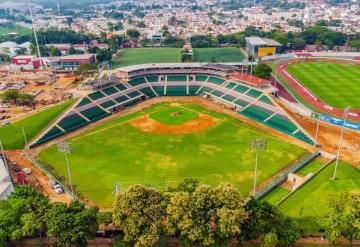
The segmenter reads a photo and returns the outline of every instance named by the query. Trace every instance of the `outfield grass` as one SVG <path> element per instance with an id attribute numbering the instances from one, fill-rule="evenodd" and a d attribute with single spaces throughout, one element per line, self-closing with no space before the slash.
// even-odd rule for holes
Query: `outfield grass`
<path id="1" fill-rule="evenodd" d="M 308 62 L 304 63 L 297 63 L 289 65 L 288 69 L 289 73 L 299 80 L 302 83 L 311 91 L 326 103 L 334 107 L 341 108 L 345 108 L 348 106 L 359 109 L 360 105 L 358 94 L 360 90 L 360 67 L 358 66 L 347 64 L 342 64 L 327 62 Z"/>
<path id="2" fill-rule="evenodd" d="M 197 105 L 179 102 L 184 115 L 193 117 L 191 111 L 210 115 L 221 120 L 215 126 L 201 132 L 189 134 L 170 135 L 147 133 L 141 131 L 130 125 L 128 121 L 146 114 L 163 113 L 161 117 L 157 114 L 156 119 L 164 124 L 173 124 L 174 120 L 166 119 L 173 117 L 172 112 L 179 112 L 179 108 L 171 106 L 167 103 L 158 104 L 145 110 L 112 120 L 70 139 L 73 149 L 70 159 L 72 178 L 78 190 L 90 198 L 99 206 L 108 207 L 112 206 L 115 184 L 119 184 L 122 189 L 135 183 L 140 183 L 159 187 L 174 186 L 184 179 L 191 177 L 199 179 L 203 183 L 214 185 L 224 181 L 230 182 L 237 186 L 244 195 L 248 195 L 252 187 L 254 163 L 254 152 L 249 151 L 248 146 L 250 139 L 257 137 L 268 139 L 268 148 L 260 154 L 258 177 L 258 183 L 260 183 L 306 152 L 306 150 L 280 140 L 261 130 L 257 129 L 231 117 L 207 110 Z M 47 165 L 51 165 L 60 176 L 66 177 L 66 168 L 63 154 L 58 153 L 56 146 L 52 146 L 39 153 L 40 161 Z"/>
<path id="3" fill-rule="evenodd" d="M 25 142 L 22 130 L 24 126 L 28 142 L 34 138 L 67 108 L 75 101 L 73 100 L 69 100 L 63 103 L 47 109 L 16 122 L 12 123 L 9 125 L 0 128 L 0 139 L 4 145 L 4 149 L 8 150 L 12 150 L 21 149 L 25 146 Z"/>
<path id="4" fill-rule="evenodd" d="M 133 48 L 131 49 L 123 49 L 120 51 L 120 55 L 118 59 L 112 61 L 112 68 L 116 68 L 131 65 L 137 64 L 154 63 L 176 63 L 181 62 L 181 53 L 180 55 L 181 48 Z"/>
<path id="5" fill-rule="evenodd" d="M 337 180 L 332 180 L 331 177 L 332 177 L 335 164 L 334 162 L 292 195 L 285 202 L 280 205 L 280 210 L 288 215 L 296 218 L 306 233 L 315 233 L 319 232 L 320 228 L 316 222 L 319 215 L 323 213 L 326 208 L 327 202 L 330 197 L 341 192 L 360 192 L 360 170 L 350 165 L 343 162 L 339 162 L 339 168 L 337 174 Z"/>
<path id="6" fill-rule="evenodd" d="M 195 48 L 193 49 L 194 55 L 193 61 L 198 62 L 240 62 L 244 59 L 244 55 L 240 49 L 241 48 L 231 47 L 218 48 L 220 47 L 216 48 Z"/>
<path id="7" fill-rule="evenodd" d="M 322 160 L 318 158 L 316 159 L 315 159 L 311 162 L 298 171 L 296 173 L 302 176 L 305 176 L 309 174 L 310 173 L 314 173 L 324 166 L 325 164 L 326 163 Z"/>
<path id="8" fill-rule="evenodd" d="M 290 191 L 286 190 L 287 189 L 280 187 L 282 186 L 277 186 L 276 188 L 271 191 L 265 196 L 260 200 L 264 200 L 267 201 L 270 203 L 274 205 L 278 205 L 276 204 L 278 203 L 290 193 Z"/>

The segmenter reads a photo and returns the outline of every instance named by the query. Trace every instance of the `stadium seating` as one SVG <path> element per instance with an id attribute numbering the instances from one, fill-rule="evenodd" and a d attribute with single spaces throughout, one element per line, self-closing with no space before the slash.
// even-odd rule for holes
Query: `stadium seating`
<path id="1" fill-rule="evenodd" d="M 127 82 L 132 86 L 140 85 L 141 84 L 146 83 L 145 78 L 143 77 L 139 77 L 141 78 L 132 79 L 131 81 Z"/>
<path id="2" fill-rule="evenodd" d="M 245 86 L 241 85 L 239 85 L 235 88 L 234 89 L 234 90 L 240 93 L 245 93 L 249 88 Z"/>
<path id="3" fill-rule="evenodd" d="M 214 91 L 211 91 L 211 95 L 218 96 L 216 97 L 221 97 L 224 93 L 220 91 L 216 90 L 212 90 Z"/>
<path id="4" fill-rule="evenodd" d="M 151 98 L 156 96 L 153 91 L 150 87 L 146 87 L 146 88 L 139 89 L 139 91 L 140 91 L 145 95 L 150 98 Z"/>
<path id="5" fill-rule="evenodd" d="M 196 95 L 196 92 L 199 90 L 201 86 L 195 85 L 190 85 L 189 88 L 189 95 Z"/>
<path id="6" fill-rule="evenodd" d="M 85 105 L 91 102 L 90 99 L 89 99 L 86 97 L 82 99 L 76 107 L 80 107 Z"/>
<path id="7" fill-rule="evenodd" d="M 53 126 L 49 131 L 36 142 L 36 145 L 39 145 L 43 143 L 51 140 L 54 139 L 59 136 L 64 134 L 64 132 L 57 127 L 55 126 Z"/>
<path id="8" fill-rule="evenodd" d="M 222 96 L 222 98 L 230 102 L 234 101 L 236 98 L 234 96 L 230 95 L 226 95 Z"/>
<path id="9" fill-rule="evenodd" d="M 186 82 L 187 80 L 187 76 L 181 75 L 170 75 L 168 76 L 167 77 L 167 81 L 170 82 L 176 82 L 174 81 L 182 82 Z"/>
<path id="10" fill-rule="evenodd" d="M 264 102 L 265 103 L 270 105 L 274 105 L 272 102 L 267 96 L 263 95 L 262 97 L 261 95 L 260 101 Z"/>
<path id="11" fill-rule="evenodd" d="M 154 91 L 160 96 L 164 96 L 164 87 L 162 86 L 153 86 Z"/>
<path id="12" fill-rule="evenodd" d="M 92 93 L 87 96 L 89 97 L 94 100 L 95 100 L 105 97 L 105 96 L 101 91 L 97 91 L 97 92 Z"/>
<path id="13" fill-rule="evenodd" d="M 272 115 L 272 113 L 263 108 L 260 107 L 255 105 L 251 105 L 240 112 L 241 114 L 246 116 L 257 121 L 259 121 L 261 122 L 268 118 Z"/>
<path id="14" fill-rule="evenodd" d="M 223 84 L 225 80 L 221 78 L 210 76 L 209 76 L 207 81 L 218 85 L 222 85 Z"/>
<path id="15" fill-rule="evenodd" d="M 59 126 L 67 132 L 68 132 L 81 127 L 87 124 L 89 122 L 75 112 L 73 111 L 72 111 L 58 123 Z"/>
<path id="16" fill-rule="evenodd" d="M 155 82 L 158 82 L 159 81 L 159 77 L 157 76 L 147 76 L 146 78 L 148 82 L 153 82 L 151 83 Z"/>
<path id="17" fill-rule="evenodd" d="M 226 88 L 230 89 L 234 88 L 237 84 L 233 82 L 229 82 L 226 86 Z"/>
<path id="18" fill-rule="evenodd" d="M 171 96 L 182 96 L 186 95 L 187 89 L 186 91 L 186 86 L 167 86 L 166 91 L 166 95 Z"/>
<path id="19" fill-rule="evenodd" d="M 114 86 L 121 91 L 128 89 L 122 84 L 118 84 Z"/>
<path id="20" fill-rule="evenodd" d="M 202 82 L 207 80 L 208 76 L 204 75 L 196 75 L 195 78 L 196 81 L 198 81 Z"/>
<path id="21" fill-rule="evenodd" d="M 247 105 L 250 103 L 242 99 L 238 99 L 232 103 L 234 103 L 234 104 L 238 106 L 243 107 L 247 106 Z"/>
<path id="22" fill-rule="evenodd" d="M 252 89 L 250 90 L 245 94 L 254 98 L 257 98 L 262 95 L 262 92 L 259 91 L 254 89 Z"/>
<path id="23" fill-rule="evenodd" d="M 114 98 L 115 101 L 119 103 L 125 102 L 126 101 L 130 99 L 126 96 L 124 95 L 119 95 L 118 97 Z"/>
<path id="24" fill-rule="evenodd" d="M 266 122 L 267 125 L 274 128 L 286 133 L 291 134 L 298 129 L 296 125 L 295 125 L 283 116 L 277 115 L 275 115 Z"/>
<path id="25" fill-rule="evenodd" d="M 127 96 L 131 98 L 134 98 L 141 95 L 138 91 L 134 91 L 130 93 L 127 93 Z"/>
<path id="26" fill-rule="evenodd" d="M 107 108 L 114 106 L 116 104 L 112 101 L 111 100 L 104 102 L 100 104 L 102 107 Z"/>
<path id="27" fill-rule="evenodd" d="M 111 95 L 116 93 L 119 91 L 117 90 L 112 86 L 113 87 L 109 87 L 102 90 L 103 93 L 107 95 Z"/>
<path id="28" fill-rule="evenodd" d="M 213 89 L 209 87 L 205 86 L 201 88 L 198 93 L 200 95 L 204 93 L 212 91 Z"/>
<path id="29" fill-rule="evenodd" d="M 297 132 L 294 136 L 299 139 L 311 145 L 314 145 L 314 143 L 311 139 L 306 136 L 304 132 L 300 130 L 300 131 Z"/>
<path id="30" fill-rule="evenodd" d="M 104 110 L 99 107 L 94 105 L 94 106 L 88 109 L 81 111 L 80 113 L 91 121 L 93 122 L 98 120 L 110 114 L 104 111 Z"/>

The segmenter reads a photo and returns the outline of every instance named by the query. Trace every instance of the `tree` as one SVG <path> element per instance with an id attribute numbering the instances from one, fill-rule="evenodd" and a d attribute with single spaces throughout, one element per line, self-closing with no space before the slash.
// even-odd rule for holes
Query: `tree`
<path id="1" fill-rule="evenodd" d="M 54 203 L 51 208 L 47 211 L 45 216 L 46 220 L 47 234 L 50 237 L 55 239 L 58 246 L 69 246 L 73 245 L 82 246 L 86 246 L 89 239 L 93 239 L 93 234 L 97 231 L 99 226 L 97 218 L 98 208 L 94 207 L 86 208 L 84 204 L 78 201 L 72 201 L 69 206 L 63 203 Z"/>
<path id="2" fill-rule="evenodd" d="M 140 32 L 138 30 L 134 29 L 129 29 L 126 31 L 126 35 L 130 37 L 133 41 L 137 41 L 140 35 Z"/>
<path id="3" fill-rule="evenodd" d="M 16 102 L 16 100 L 17 100 L 19 96 L 19 92 L 18 91 L 14 89 L 11 89 L 6 91 L 1 95 L 1 99 L 6 102 Z"/>
<path id="4" fill-rule="evenodd" d="M 215 188 L 203 185 L 196 186 L 196 183 L 190 182 L 191 188 L 194 184 L 196 188 L 193 192 L 193 187 L 188 191 L 188 185 L 185 186 L 186 191 L 180 191 L 174 192 L 169 195 L 169 199 L 166 210 L 167 214 L 167 221 L 166 228 L 169 235 L 175 235 L 178 233 L 181 240 L 192 245 L 199 243 L 205 246 L 210 246 L 222 242 L 229 242 L 231 238 L 237 236 L 241 231 L 240 226 L 247 216 L 243 207 L 243 200 L 237 189 L 228 184 L 222 184 Z"/>
<path id="5" fill-rule="evenodd" d="M 264 237 L 262 243 L 262 247 L 276 247 L 278 242 L 278 239 L 276 234 L 274 233 L 267 233 Z"/>
<path id="6" fill-rule="evenodd" d="M 26 105 L 30 104 L 34 102 L 34 98 L 36 98 L 32 95 L 24 93 L 20 94 L 19 95 L 19 96 L 17 100 L 17 103 L 21 105 Z"/>
<path id="7" fill-rule="evenodd" d="M 146 246 L 154 246 L 159 241 L 163 228 L 163 224 L 165 220 L 165 209 L 166 205 L 164 202 L 165 199 L 163 193 L 153 188 L 148 188 L 142 185 L 135 185 L 117 195 L 115 202 L 115 206 L 113 214 L 113 222 L 117 228 L 123 231 L 124 235 L 123 240 L 135 247 Z"/>
<path id="8" fill-rule="evenodd" d="M 61 56 L 62 55 L 60 50 L 56 47 L 51 47 L 51 48 L 50 52 L 51 56 Z"/>
<path id="9" fill-rule="evenodd" d="M 306 45 L 306 41 L 302 38 L 294 38 L 293 42 L 292 43 L 292 48 L 296 50 L 300 50 L 304 49 L 305 45 Z"/>
<path id="10" fill-rule="evenodd" d="M 340 237 L 343 236 L 347 238 L 351 244 L 353 239 L 357 239 L 360 238 L 360 194 L 353 194 L 343 193 L 329 199 L 328 204 L 326 212 L 320 217 L 318 221 L 319 225 L 325 229 L 325 233 L 328 239 L 333 243 L 339 240 Z"/>
<path id="11" fill-rule="evenodd" d="M 271 67 L 269 66 L 265 63 L 258 63 L 254 68 L 253 74 L 258 77 L 265 79 L 269 79 L 272 71 Z"/>
<path id="12" fill-rule="evenodd" d="M 96 64 L 80 64 L 82 65 L 78 66 L 77 70 L 75 72 L 76 75 L 83 75 L 88 76 L 97 72 L 98 70 L 98 65 Z"/>

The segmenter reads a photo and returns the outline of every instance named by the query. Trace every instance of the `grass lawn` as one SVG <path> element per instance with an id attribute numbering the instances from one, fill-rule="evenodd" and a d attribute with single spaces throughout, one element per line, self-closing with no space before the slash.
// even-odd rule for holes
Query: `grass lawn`
<path id="1" fill-rule="evenodd" d="M 0 128 L 0 139 L 4 145 L 4 149 L 11 150 L 22 149 L 25 145 L 24 136 L 23 138 L 22 126 L 25 129 L 28 142 L 34 138 L 56 118 L 66 109 L 74 102 L 74 100 L 70 100 L 63 103 L 47 109 L 23 119 L 6 126 Z"/>
<path id="2" fill-rule="evenodd" d="M 112 207 L 115 183 L 124 188 L 136 183 L 151 185 L 164 189 L 168 186 L 174 186 L 184 179 L 189 177 L 196 178 L 205 184 L 214 185 L 224 181 L 232 183 L 237 186 L 244 195 L 248 195 L 252 187 L 255 153 L 248 150 L 248 142 L 255 137 L 265 138 L 269 141 L 267 150 L 262 152 L 259 159 L 258 183 L 260 183 L 300 156 L 308 151 L 276 138 L 263 131 L 248 125 L 236 119 L 203 108 L 197 105 L 182 102 L 178 102 L 176 106 L 165 103 L 158 104 L 147 109 L 112 120 L 70 139 L 74 152 L 69 156 L 73 180 L 76 185 L 78 191 L 83 193 L 95 202 L 98 206 L 107 207 Z M 183 123 L 194 117 L 193 112 L 206 114 L 220 119 L 216 125 L 200 132 L 174 135 L 164 134 L 145 133 L 134 127 L 128 122 L 147 113 L 163 124 Z M 55 169 L 55 173 L 66 178 L 66 168 L 63 154 L 59 154 L 55 145 L 39 152 L 39 159 L 46 165 L 50 165 Z M 173 113 L 178 113 L 181 107 L 182 120 L 180 122 Z"/>
<path id="3" fill-rule="evenodd" d="M 325 162 L 319 158 L 315 159 L 311 162 L 302 168 L 298 171 L 296 173 L 302 176 L 305 176 L 309 174 L 310 173 L 314 173 L 319 170 L 319 169 L 325 165 Z"/>
<path id="4" fill-rule="evenodd" d="M 334 162 L 292 195 L 285 202 L 280 205 L 280 210 L 286 214 L 295 217 L 298 221 L 303 229 L 308 233 L 317 233 L 320 228 L 316 223 L 317 217 L 323 213 L 326 208 L 326 204 L 329 197 L 335 194 L 343 192 L 360 192 L 360 170 L 350 165 L 340 161 L 337 176 L 337 180 L 331 180 L 335 164 Z"/>
<path id="5" fill-rule="evenodd" d="M 270 192 L 263 198 L 260 200 L 264 200 L 269 202 L 274 205 L 275 205 L 286 196 L 291 192 L 285 189 L 280 186 L 278 186 Z"/>
<path id="6" fill-rule="evenodd" d="M 240 49 L 241 48 L 231 47 L 226 47 L 222 48 L 195 48 L 193 49 L 194 53 L 194 58 L 192 59 L 196 62 L 214 62 L 212 61 L 219 62 L 240 62 L 244 59 L 244 55 Z"/>
<path id="7" fill-rule="evenodd" d="M 30 34 L 32 32 L 31 29 L 24 27 L 23 27 L 19 25 L 14 25 L 8 26 L 0 25 L 0 35 L 6 35 L 10 33 L 17 33 L 21 35 Z"/>
<path id="8" fill-rule="evenodd" d="M 156 112 L 149 114 L 150 118 L 151 118 L 167 125 L 176 125 L 181 124 L 190 120 L 194 119 L 198 117 L 198 114 L 195 112 L 186 110 L 180 107 L 169 107 L 169 108 Z"/>
<path id="9" fill-rule="evenodd" d="M 134 48 L 132 49 L 122 49 L 120 52 L 120 57 L 117 59 L 112 61 L 112 68 L 116 68 L 131 65 L 137 64 L 154 63 L 174 63 L 181 62 L 181 53 L 180 55 L 181 48 Z"/>
<path id="10" fill-rule="evenodd" d="M 360 67 L 354 65 L 333 63 L 329 62 L 306 62 L 302 63 L 297 63 L 289 65 L 288 70 L 290 74 L 291 74 L 307 87 L 311 91 L 329 105 L 339 108 L 344 108 L 348 106 L 359 109 L 360 107 L 360 102 L 358 97 L 358 93 L 360 90 Z"/>

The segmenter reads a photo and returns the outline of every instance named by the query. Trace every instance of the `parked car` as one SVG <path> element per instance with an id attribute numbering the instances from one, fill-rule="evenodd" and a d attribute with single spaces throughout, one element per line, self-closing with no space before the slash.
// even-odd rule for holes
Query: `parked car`
<path id="1" fill-rule="evenodd" d="M 61 186 L 62 185 L 56 184 L 54 187 L 55 192 L 58 194 L 64 193 L 63 192 L 63 190 Z"/>
<path id="2" fill-rule="evenodd" d="M 26 175 L 30 175 L 32 172 L 33 171 L 29 168 L 23 168 L 22 170 Z"/>

